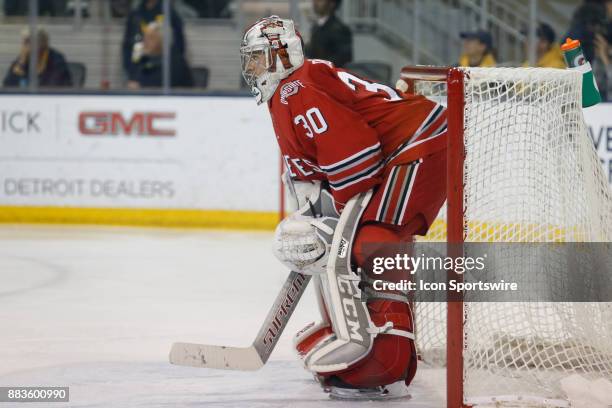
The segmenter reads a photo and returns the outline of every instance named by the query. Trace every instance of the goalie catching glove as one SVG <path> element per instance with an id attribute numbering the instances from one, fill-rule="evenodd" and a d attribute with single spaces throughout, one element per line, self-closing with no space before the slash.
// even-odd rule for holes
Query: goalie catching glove
<path id="1" fill-rule="evenodd" d="M 324 272 L 326 267 L 330 248 L 335 228 L 338 222 L 339 215 L 335 209 L 332 196 L 329 192 L 322 188 L 320 182 L 295 182 L 299 188 L 290 188 L 291 192 L 295 195 L 294 199 L 302 205 L 300 209 L 283 220 L 276 228 L 274 240 L 274 254 L 283 264 L 292 270 L 307 274 L 316 274 Z"/>

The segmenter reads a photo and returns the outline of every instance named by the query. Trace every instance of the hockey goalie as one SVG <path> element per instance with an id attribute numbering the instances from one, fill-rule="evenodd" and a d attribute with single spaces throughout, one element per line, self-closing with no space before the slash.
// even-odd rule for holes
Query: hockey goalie
<path id="1" fill-rule="evenodd" d="M 337 398 L 384 398 L 403 395 L 416 372 L 416 355 L 411 311 L 406 292 L 373 290 L 372 281 L 375 277 L 367 267 L 368 261 L 384 253 L 386 244 L 412 242 L 414 235 L 425 235 L 445 200 L 446 168 L 446 112 L 444 107 L 423 97 L 405 93 L 337 68 L 329 61 L 304 59 L 302 40 L 292 21 L 272 16 L 260 20 L 245 32 L 241 46 L 242 72 L 258 104 L 267 103 L 286 169 L 283 179 L 299 209 L 279 223 L 275 233 L 274 251 L 278 259 L 292 270 L 313 276 L 322 317 L 321 322 L 307 326 L 295 337 L 295 346 L 307 369 L 313 372 L 324 388 Z M 407 279 L 406 271 L 389 270 L 381 277 L 388 281 Z"/>

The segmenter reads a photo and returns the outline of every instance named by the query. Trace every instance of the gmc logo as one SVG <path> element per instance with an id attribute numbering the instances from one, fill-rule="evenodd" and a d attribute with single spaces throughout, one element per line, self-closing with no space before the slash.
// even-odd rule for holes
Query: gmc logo
<path id="1" fill-rule="evenodd" d="M 176 132 L 171 128 L 164 128 L 160 122 L 175 119 L 176 115 L 174 112 L 135 112 L 131 116 L 127 117 L 120 112 L 80 112 L 78 122 L 79 130 L 82 135 L 109 135 L 114 136 L 123 135 L 128 136 L 132 135 L 141 136 L 175 136 Z"/>

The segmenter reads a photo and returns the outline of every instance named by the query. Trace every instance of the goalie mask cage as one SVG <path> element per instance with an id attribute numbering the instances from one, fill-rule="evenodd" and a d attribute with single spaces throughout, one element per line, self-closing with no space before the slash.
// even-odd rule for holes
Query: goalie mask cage
<path id="1" fill-rule="evenodd" d="M 612 201 L 610 189 L 583 120 L 581 102 L 581 74 L 568 70 L 521 68 L 455 68 L 405 67 L 401 77 L 410 92 L 424 95 L 448 106 L 448 200 L 425 240 L 451 243 L 486 242 L 612 242 Z M 550 302 L 468 303 L 460 299 L 443 303 L 415 303 L 417 346 L 420 359 L 426 364 L 446 368 L 447 406 L 451 408 L 478 406 L 570 406 L 560 380 L 576 373 L 590 380 L 601 378 L 612 379 L 612 305 L 608 303 L 554 303 Z M 553 280 L 552 276 L 536 276 L 539 282 Z"/>

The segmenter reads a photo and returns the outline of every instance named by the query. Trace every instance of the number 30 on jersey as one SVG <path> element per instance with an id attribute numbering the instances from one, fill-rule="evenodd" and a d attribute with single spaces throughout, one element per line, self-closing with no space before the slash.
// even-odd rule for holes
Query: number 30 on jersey
<path id="1" fill-rule="evenodd" d="M 324 133 L 328 129 L 328 125 L 320 111 L 317 107 L 313 107 L 306 111 L 305 115 L 300 114 L 295 117 L 293 121 L 294 125 L 300 125 L 304 128 L 306 136 L 313 139 L 315 133 L 320 134 Z"/>

